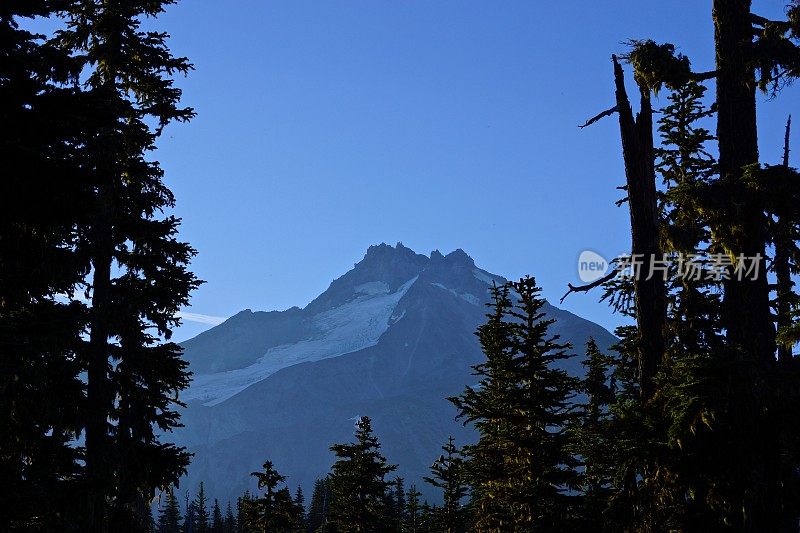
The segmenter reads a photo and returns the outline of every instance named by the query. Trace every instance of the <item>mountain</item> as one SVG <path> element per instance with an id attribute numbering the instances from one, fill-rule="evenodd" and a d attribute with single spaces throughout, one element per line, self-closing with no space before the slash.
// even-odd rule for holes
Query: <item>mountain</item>
<path id="1" fill-rule="evenodd" d="M 190 389 L 180 398 L 189 404 L 183 414 L 184 427 L 176 432 L 175 439 L 195 454 L 183 487 L 193 491 L 202 479 L 211 495 L 224 502 L 255 486 L 248 474 L 269 458 L 293 488 L 300 483 L 308 495 L 315 478 L 325 475 L 333 461 L 330 444 L 351 441 L 356 417 L 369 415 L 389 461 L 400 465 L 397 474 L 426 491 L 421 480 L 450 434 L 462 444 L 475 438 L 471 429 L 454 420 L 456 411 L 445 398 L 460 393 L 465 386 L 476 383 L 470 367 L 483 359 L 474 331 L 485 319 L 490 286 L 505 279 L 481 269 L 460 249 L 446 255 L 433 251 L 430 256 L 418 254 L 401 244 L 393 245 L 370 246 L 364 258 L 306 307 L 267 312 L 246 310 L 183 344 L 194 378 Z M 601 326 L 547 304 L 546 315 L 557 320 L 550 330 L 572 344 L 579 355 L 589 337 L 594 337 L 601 349 L 606 349 L 617 340 Z M 575 375 L 581 372 L 580 357 L 565 361 L 565 368 Z"/>

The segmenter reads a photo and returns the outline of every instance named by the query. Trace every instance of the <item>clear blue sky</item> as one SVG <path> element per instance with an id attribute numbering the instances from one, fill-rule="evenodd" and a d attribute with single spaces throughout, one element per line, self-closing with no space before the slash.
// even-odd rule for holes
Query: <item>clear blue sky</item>
<path id="1" fill-rule="evenodd" d="M 192 312 L 225 317 L 246 308 L 268 310 L 305 305 L 362 257 L 369 244 L 402 242 L 420 253 L 464 248 L 482 268 L 508 277 L 535 274 L 550 300 L 556 303 L 568 283 L 577 281 L 577 254 L 589 248 L 611 257 L 629 248 L 627 209 L 614 207 L 624 176 L 615 117 L 582 131 L 576 126 L 613 103 L 611 53 L 625 51 L 622 41 L 633 37 L 675 42 L 699 71 L 713 69 L 711 0 L 647 1 L 642 0 L 477 2 L 473 1 L 231 1 L 183 0 L 154 25 L 172 33 L 172 50 L 193 60 L 197 70 L 180 83 L 186 103 L 199 113 L 193 123 L 169 127 L 157 155 L 178 198 L 177 214 L 183 218 L 182 236 L 200 251 L 193 268 L 207 283 L 194 294 Z M 762 160 L 779 161 L 785 116 L 797 108 L 800 92 L 793 86 L 773 102 L 760 98 Z M 563 307 L 612 329 L 619 321 L 595 295 L 571 295 Z M 755 1 L 756 11 L 771 18 L 782 15 L 784 1 Z M 180 341 L 209 326 L 188 322 L 176 335 Z"/>

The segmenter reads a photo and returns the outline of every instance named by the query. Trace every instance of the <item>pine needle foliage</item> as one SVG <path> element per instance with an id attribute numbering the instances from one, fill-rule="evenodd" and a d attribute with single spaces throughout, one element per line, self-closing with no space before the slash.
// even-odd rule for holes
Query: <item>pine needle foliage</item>
<path id="1" fill-rule="evenodd" d="M 545 302 L 534 279 L 527 277 L 493 289 L 492 311 L 487 315 L 487 323 L 478 328 L 478 336 L 487 360 L 473 367 L 480 383 L 449 400 L 460 410 L 460 418 L 474 425 L 479 434 L 478 443 L 465 447 L 473 492 L 474 527 L 482 531 L 507 531 L 513 529 L 532 531 L 560 531 L 575 518 L 575 489 L 578 483 L 577 462 L 570 449 L 571 437 L 569 429 L 576 416 L 571 403 L 579 382 L 556 365 L 568 358 L 569 345 L 558 343 L 558 336 L 550 336 L 547 331 L 553 321 L 544 317 Z"/>

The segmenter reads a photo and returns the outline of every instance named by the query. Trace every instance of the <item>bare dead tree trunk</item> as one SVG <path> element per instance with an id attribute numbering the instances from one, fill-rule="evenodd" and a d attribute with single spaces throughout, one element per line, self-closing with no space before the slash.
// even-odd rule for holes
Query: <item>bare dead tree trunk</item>
<path id="1" fill-rule="evenodd" d="M 776 307 L 778 331 L 791 325 L 791 307 L 792 285 L 790 259 L 791 247 L 793 243 L 791 236 L 791 218 L 784 214 L 778 216 L 777 225 L 777 234 L 775 240 L 775 248 L 774 269 L 776 276 L 776 283 L 777 303 Z M 787 120 L 784 142 L 783 165 L 788 177 L 789 161 L 789 145 L 791 122 L 791 115 Z M 792 356 L 791 347 L 781 343 L 777 348 L 779 361 L 788 361 Z"/>
<path id="2" fill-rule="evenodd" d="M 652 109 L 649 89 L 640 86 L 640 112 L 634 117 L 624 84 L 624 74 L 617 58 L 613 56 L 615 82 L 616 109 L 618 113 L 626 177 L 631 224 L 631 252 L 633 257 L 641 260 L 641 268 L 634 280 L 635 303 L 638 332 L 637 345 L 640 383 L 642 398 L 649 399 L 653 393 L 653 379 L 664 356 L 665 348 L 664 333 L 666 318 L 665 280 L 658 270 L 653 270 L 653 262 L 662 258 L 660 242 L 654 161 Z"/>

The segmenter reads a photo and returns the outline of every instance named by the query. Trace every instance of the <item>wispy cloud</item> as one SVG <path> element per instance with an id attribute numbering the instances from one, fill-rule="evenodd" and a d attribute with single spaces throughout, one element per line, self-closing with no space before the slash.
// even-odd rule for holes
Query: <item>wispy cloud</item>
<path id="1" fill-rule="evenodd" d="M 220 324 L 226 320 L 226 318 L 222 317 L 189 312 L 182 311 L 177 314 L 180 318 L 186 321 L 199 323 L 209 325 L 216 325 Z"/>

